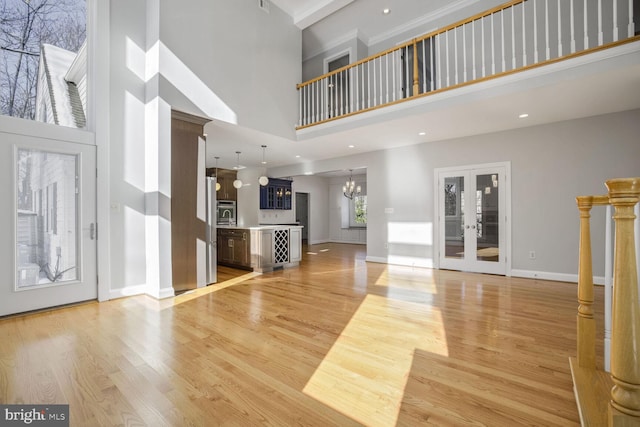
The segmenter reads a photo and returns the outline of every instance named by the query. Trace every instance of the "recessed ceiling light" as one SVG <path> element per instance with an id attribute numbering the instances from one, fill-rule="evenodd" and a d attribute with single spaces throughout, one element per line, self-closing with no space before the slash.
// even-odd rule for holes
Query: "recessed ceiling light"
<path id="1" fill-rule="evenodd" d="M 529 117 L 529 114 L 525 113 L 521 114 L 520 113 L 519 118 L 525 118 Z"/>
<path id="2" fill-rule="evenodd" d="M 299 155 L 294 156 L 297 158 L 298 158 L 302 157 Z"/>
<path id="3" fill-rule="evenodd" d="M 313 172 L 308 171 L 303 174 L 307 175 L 313 175 Z"/>
<path id="4" fill-rule="evenodd" d="M 423 131 L 418 133 L 419 136 L 423 136 L 426 135 L 426 132 Z"/>
<path id="5" fill-rule="evenodd" d="M 383 8 L 383 14 L 387 15 L 388 14 L 390 13 L 390 9 L 389 8 L 385 8 L 384 10 Z"/>
<path id="6" fill-rule="evenodd" d="M 348 148 L 355 148 L 355 146 L 353 145 L 349 145 Z"/>

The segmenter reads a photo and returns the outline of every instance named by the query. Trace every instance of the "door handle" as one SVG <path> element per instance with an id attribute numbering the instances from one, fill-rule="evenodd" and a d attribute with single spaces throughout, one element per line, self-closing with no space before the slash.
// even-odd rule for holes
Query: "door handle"
<path id="1" fill-rule="evenodd" d="M 471 229 L 475 229 L 476 227 L 477 226 L 473 225 L 472 224 Z"/>
<path id="2" fill-rule="evenodd" d="M 97 238 L 97 227 L 95 223 L 91 223 L 89 227 L 89 234 L 90 240 L 96 240 Z"/>

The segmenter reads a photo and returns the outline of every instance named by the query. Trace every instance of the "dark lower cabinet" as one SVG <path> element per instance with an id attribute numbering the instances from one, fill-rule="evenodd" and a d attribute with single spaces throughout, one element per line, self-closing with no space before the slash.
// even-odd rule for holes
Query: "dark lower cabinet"
<path id="1" fill-rule="evenodd" d="M 217 232 L 218 263 L 223 265 L 250 268 L 251 264 L 250 249 L 250 231 L 247 229 L 223 229 L 219 228 Z"/>

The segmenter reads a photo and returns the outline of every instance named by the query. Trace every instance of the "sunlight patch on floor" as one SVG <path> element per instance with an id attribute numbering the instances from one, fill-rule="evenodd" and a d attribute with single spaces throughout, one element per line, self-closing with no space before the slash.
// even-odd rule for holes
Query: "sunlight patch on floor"
<path id="1" fill-rule="evenodd" d="M 440 311 L 429 305 L 391 299 L 375 295 L 367 295 L 339 337 L 307 383 L 303 391 L 310 396 L 365 425 L 395 426 L 416 348 L 447 357 L 447 344 Z"/>
<path id="2" fill-rule="evenodd" d="M 142 301 L 146 307 L 158 310 L 162 310 L 173 307 L 211 293 L 242 283 L 255 277 L 261 275 L 261 273 L 253 272 L 249 272 L 249 273 L 221 282 L 204 287 L 188 291 L 174 297 L 158 300 L 151 298 L 147 298 Z"/>

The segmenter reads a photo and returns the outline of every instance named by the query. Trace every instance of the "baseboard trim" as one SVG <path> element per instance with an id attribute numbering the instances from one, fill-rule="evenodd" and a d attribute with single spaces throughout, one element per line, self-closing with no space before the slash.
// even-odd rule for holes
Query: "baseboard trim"
<path id="1" fill-rule="evenodd" d="M 110 299 L 114 299 L 146 294 L 156 299 L 163 299 L 172 297 L 176 296 L 173 288 L 167 288 L 163 289 L 158 292 L 150 292 L 147 285 L 138 285 L 119 289 L 111 290 L 109 295 Z"/>
<path id="2" fill-rule="evenodd" d="M 387 257 L 379 257 L 367 256 L 364 261 L 370 262 L 404 266 L 424 268 L 433 268 L 433 259 L 410 257 L 393 256 Z"/>
<path id="3" fill-rule="evenodd" d="M 557 273 L 549 272 L 515 269 L 511 269 L 511 277 L 517 277 L 533 279 L 539 279 L 552 281 L 556 281 L 576 283 L 578 282 L 578 275 L 576 274 Z M 600 276 L 595 276 L 593 279 L 595 285 L 604 285 L 604 277 Z"/>
<path id="4" fill-rule="evenodd" d="M 111 289 L 109 295 L 109 299 L 115 299 L 133 296 L 145 294 L 147 293 L 147 285 L 138 285 L 119 289 Z"/>
<path id="5" fill-rule="evenodd" d="M 330 243 L 349 244 L 353 244 L 366 245 L 366 242 L 354 241 L 350 241 L 334 240 L 330 240 L 324 243 Z"/>

